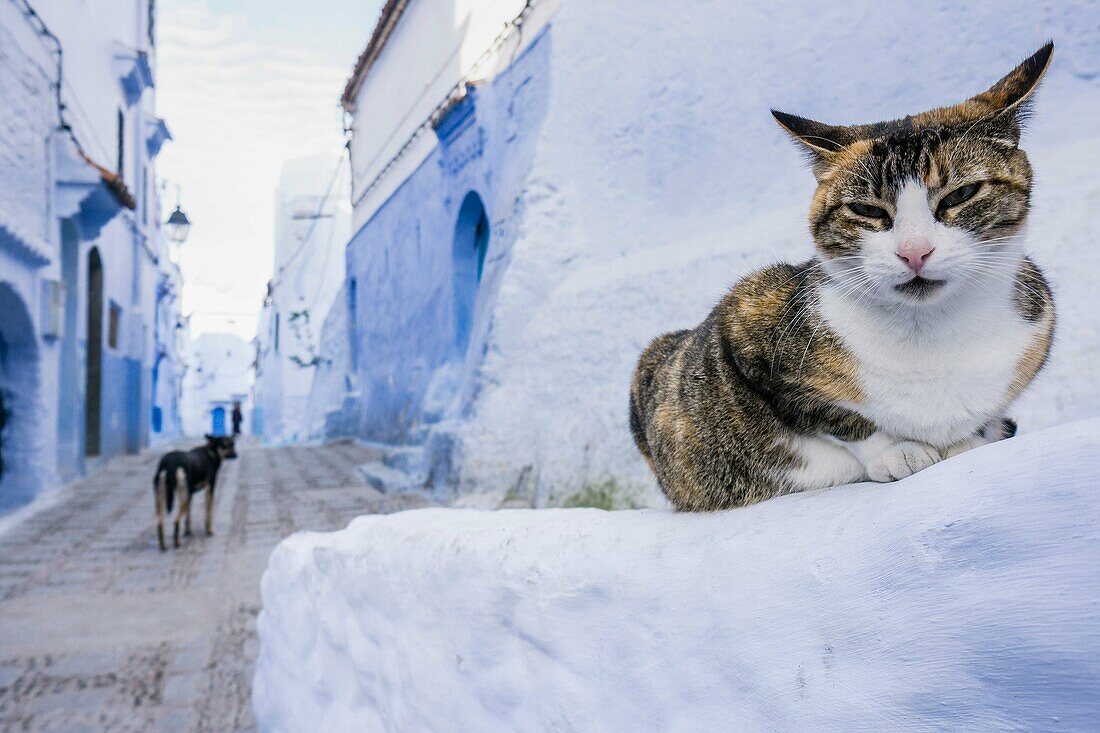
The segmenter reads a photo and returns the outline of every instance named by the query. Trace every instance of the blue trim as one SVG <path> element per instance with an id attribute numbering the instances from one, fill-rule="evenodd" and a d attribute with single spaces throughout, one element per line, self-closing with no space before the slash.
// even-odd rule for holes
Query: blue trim
<path id="1" fill-rule="evenodd" d="M 144 90 L 154 86 L 154 79 L 147 53 L 140 51 L 116 55 L 116 70 L 119 75 L 119 80 L 127 107 L 133 106 L 141 97 Z"/>
<path id="2" fill-rule="evenodd" d="M 403 189 L 410 185 L 410 182 L 432 158 L 430 151 L 417 167 L 405 177 L 389 196 L 376 207 L 370 218 L 361 225 L 349 239 L 345 248 L 345 252 L 359 238 L 362 233 L 394 199 L 401 193 Z M 552 24 L 548 23 L 535 37 L 521 53 L 511 62 L 505 71 L 509 71 L 516 66 L 537 48 L 538 48 L 550 31 Z"/>
<path id="3" fill-rule="evenodd" d="M 462 98 L 447 111 L 433 126 L 440 141 L 444 146 L 448 146 L 475 122 L 477 92 L 476 88 L 469 87 Z"/>
<path id="4" fill-rule="evenodd" d="M 147 149 L 149 158 L 155 158 L 159 153 L 162 147 L 165 142 L 173 139 L 171 133 L 163 119 L 155 118 L 145 119 L 146 139 Z"/>
<path id="5" fill-rule="evenodd" d="M 16 230 L 0 223 L 0 249 L 5 249 L 19 259 L 23 260 L 34 267 L 41 267 L 49 264 L 50 258 L 45 251 L 41 251 Z"/>
<path id="6" fill-rule="evenodd" d="M 77 218 L 82 236 L 86 240 L 94 239 L 98 237 L 104 227 L 116 216 L 121 212 L 122 206 L 103 182 L 92 187 L 88 195 L 81 201 Z"/>

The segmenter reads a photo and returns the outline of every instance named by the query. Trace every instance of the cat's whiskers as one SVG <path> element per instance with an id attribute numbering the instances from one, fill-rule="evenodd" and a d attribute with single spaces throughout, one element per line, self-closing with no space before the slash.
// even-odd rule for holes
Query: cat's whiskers
<path id="1" fill-rule="evenodd" d="M 1023 282 L 1013 274 L 1007 273 L 1000 269 L 978 266 L 980 267 L 970 269 L 971 273 L 980 275 L 984 278 L 994 280 L 1003 284 L 1012 286 L 1012 288 L 1023 291 L 1037 300 L 1045 302 L 1048 299 L 1046 294 Z"/>

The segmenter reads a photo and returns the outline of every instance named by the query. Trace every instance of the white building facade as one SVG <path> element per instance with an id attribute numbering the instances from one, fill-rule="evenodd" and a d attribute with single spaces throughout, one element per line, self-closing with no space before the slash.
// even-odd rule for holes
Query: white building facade
<path id="1" fill-rule="evenodd" d="M 328 368 L 333 357 L 321 347 L 322 326 L 344 282 L 344 249 L 349 236 L 350 218 L 347 189 L 347 165 L 341 157 L 318 154 L 285 162 L 276 193 L 275 222 L 274 274 L 262 309 L 256 342 L 256 375 L 252 432 L 263 435 L 267 441 L 295 443 L 318 437 L 316 424 L 323 421 L 323 411 L 316 409 L 311 393 L 315 375 L 322 366 Z"/>
<path id="2" fill-rule="evenodd" d="M 205 332 L 193 339 L 189 347 L 188 366 L 183 383 L 183 394 L 181 410 L 184 433 L 189 436 L 197 436 L 205 434 L 228 435 L 233 431 L 232 417 L 234 408 L 239 406 L 243 419 L 241 427 L 242 433 L 249 430 L 248 417 L 252 411 L 251 399 L 254 353 L 252 346 L 234 334 L 217 332 Z"/>
<path id="3" fill-rule="evenodd" d="M 180 423 L 171 395 L 178 395 L 178 376 L 183 369 L 177 341 L 179 275 L 161 233 L 154 159 L 170 133 L 155 113 L 155 4 L 142 0 L 111 0 L 100 3 L 72 3 L 59 0 L 5 0 L 0 3 L 0 135 L 0 398 L 4 419 L 0 434 L 0 511 L 31 501 L 47 485 L 84 474 L 112 456 L 139 450 L 155 436 L 179 434 Z"/>

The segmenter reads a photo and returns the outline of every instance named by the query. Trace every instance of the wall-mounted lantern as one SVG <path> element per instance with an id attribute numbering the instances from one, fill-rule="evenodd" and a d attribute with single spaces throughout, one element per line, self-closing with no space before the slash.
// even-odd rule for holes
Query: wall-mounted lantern
<path id="1" fill-rule="evenodd" d="M 164 225 L 166 235 L 171 241 L 177 244 L 181 244 L 187 239 L 191 225 L 191 222 L 178 204 Z"/>

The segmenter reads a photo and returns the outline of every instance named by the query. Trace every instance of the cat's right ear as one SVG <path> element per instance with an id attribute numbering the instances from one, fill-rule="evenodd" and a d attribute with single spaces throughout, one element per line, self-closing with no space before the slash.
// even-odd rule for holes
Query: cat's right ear
<path id="1" fill-rule="evenodd" d="M 830 125 L 772 109 L 771 113 L 780 126 L 795 140 L 807 155 L 816 175 L 819 174 L 821 168 L 828 164 L 834 155 L 858 139 L 850 127 Z"/>

